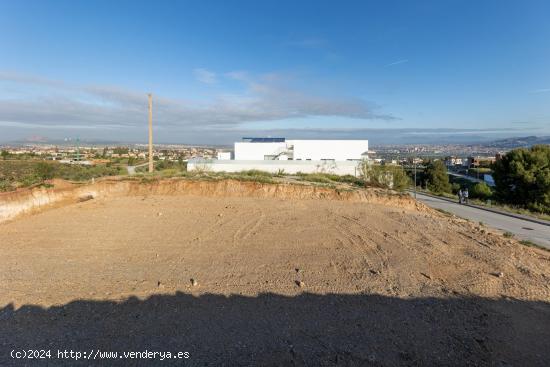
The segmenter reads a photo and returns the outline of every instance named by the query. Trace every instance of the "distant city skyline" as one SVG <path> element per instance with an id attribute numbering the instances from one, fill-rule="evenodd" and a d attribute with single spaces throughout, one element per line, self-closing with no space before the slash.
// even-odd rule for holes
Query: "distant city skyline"
<path id="1" fill-rule="evenodd" d="M 386 2 L 312 1 L 160 2 L 154 5 L 141 1 L 93 2 L 47 1 L 0 1 L 0 143 L 40 136 L 52 139 L 74 138 L 139 143 L 147 140 L 147 92 L 154 95 L 155 143 L 228 144 L 245 136 L 285 136 L 289 138 L 369 139 L 374 144 L 479 142 L 509 137 L 550 136 L 550 24 L 546 20 L 550 5 L 547 1 L 390 1 Z"/>

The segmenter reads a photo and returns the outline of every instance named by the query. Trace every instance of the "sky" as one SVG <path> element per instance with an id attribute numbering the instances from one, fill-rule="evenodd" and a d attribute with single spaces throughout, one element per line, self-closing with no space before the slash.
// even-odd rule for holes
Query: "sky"
<path id="1" fill-rule="evenodd" d="M 403 1 L 207 1 L 14 1 L 0 0 L 0 141 L 78 138 L 85 141 L 147 142 L 147 93 L 153 93 L 154 136 L 157 143 L 228 144 L 245 136 L 281 136 L 290 138 L 369 139 L 372 145 L 383 144 L 470 142 L 515 136 L 550 135 L 550 1 L 465 0 Z"/>

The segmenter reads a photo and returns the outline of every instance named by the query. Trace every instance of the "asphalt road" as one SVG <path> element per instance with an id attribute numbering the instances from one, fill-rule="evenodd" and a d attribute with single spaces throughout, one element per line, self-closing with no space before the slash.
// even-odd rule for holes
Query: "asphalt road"
<path id="1" fill-rule="evenodd" d="M 444 210 L 466 219 L 477 222 L 481 222 L 490 227 L 506 232 L 510 232 L 514 234 L 516 239 L 527 240 L 544 247 L 550 249 L 550 226 L 536 223 L 495 213 L 472 207 L 466 206 L 417 193 L 417 199 L 430 207 Z"/>

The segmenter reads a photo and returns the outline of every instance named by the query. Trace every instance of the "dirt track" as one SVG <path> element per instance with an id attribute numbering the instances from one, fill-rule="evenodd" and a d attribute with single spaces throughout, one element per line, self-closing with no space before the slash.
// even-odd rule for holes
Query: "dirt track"
<path id="1" fill-rule="evenodd" d="M 61 348 L 119 350 L 186 350 L 192 355 L 186 364 L 269 365 L 545 365 L 550 359 L 550 253 L 525 247 L 473 224 L 433 212 L 382 205 L 326 200 L 291 200 L 263 198 L 138 195 L 89 200 L 0 224 L 0 305 L 7 305 L 0 312 L 0 365 L 14 363 L 6 355 L 12 346 L 56 346 Z"/>

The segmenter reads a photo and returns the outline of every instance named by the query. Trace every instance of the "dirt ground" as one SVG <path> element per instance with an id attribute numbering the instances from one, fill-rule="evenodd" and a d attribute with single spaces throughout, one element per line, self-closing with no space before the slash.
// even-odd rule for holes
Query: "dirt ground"
<path id="1" fill-rule="evenodd" d="M 386 366 L 415 365 L 548 366 L 550 359 L 550 252 L 526 247 L 478 225 L 437 213 L 382 205 L 325 200 L 290 200 L 263 198 L 219 198 L 192 196 L 130 196 L 105 199 L 99 198 L 46 211 L 0 224 L 0 365 L 20 365 L 24 363 L 8 356 L 13 347 L 118 351 L 188 351 L 189 360 L 148 360 L 100 361 L 100 365 L 123 363 L 127 365 L 299 365 Z M 74 365 L 76 361 L 52 360 L 48 363 Z"/>

